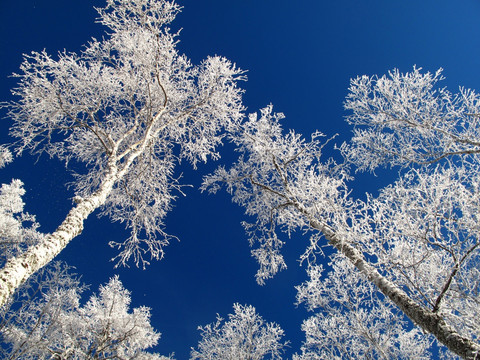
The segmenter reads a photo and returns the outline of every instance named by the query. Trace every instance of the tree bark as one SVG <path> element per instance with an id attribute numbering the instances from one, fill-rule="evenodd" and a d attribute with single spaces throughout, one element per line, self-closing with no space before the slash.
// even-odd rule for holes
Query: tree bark
<path id="1" fill-rule="evenodd" d="M 47 235 L 42 242 L 28 249 L 19 256 L 9 259 L 0 271 L 0 307 L 5 305 L 8 299 L 20 285 L 24 283 L 30 276 L 53 260 L 66 246 L 69 242 L 83 231 L 83 224 L 85 219 L 96 209 L 105 203 L 107 196 L 111 191 L 118 176 L 116 166 L 111 162 L 109 167 L 109 171 L 106 175 L 99 189 L 90 196 L 80 200 L 74 208 L 72 208 L 60 226 L 52 233 Z"/>

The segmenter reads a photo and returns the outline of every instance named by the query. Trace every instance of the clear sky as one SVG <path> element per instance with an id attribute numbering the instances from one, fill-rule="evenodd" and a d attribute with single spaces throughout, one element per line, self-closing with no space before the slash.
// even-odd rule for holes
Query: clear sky
<path id="1" fill-rule="evenodd" d="M 250 113 L 272 102 L 276 110 L 286 113 L 285 126 L 307 135 L 317 129 L 329 135 L 340 133 L 340 140 L 348 139 L 350 130 L 344 122 L 342 104 L 351 78 L 363 74 L 383 74 L 394 67 L 407 72 L 415 65 L 431 71 L 444 67 L 445 85 L 455 92 L 459 85 L 480 90 L 480 2 L 476 0 L 386 0 L 298 0 L 178 0 L 185 7 L 172 26 L 175 30 L 182 28 L 179 47 L 196 64 L 209 55 L 223 55 L 248 71 L 249 81 L 243 85 L 246 90 L 245 103 Z M 77 268 L 83 279 L 95 289 L 116 273 L 132 293 L 134 304 L 152 307 L 152 323 L 163 335 L 156 350 L 164 354 L 175 352 L 178 359 L 187 359 L 191 348 L 200 339 L 196 326 L 214 322 L 216 313 L 224 315 L 232 311 L 233 302 L 253 305 L 266 320 L 278 322 L 286 332 L 286 338 L 292 342 L 287 357 L 299 349 L 303 336 L 300 326 L 307 313 L 302 307 L 295 308 L 295 287 L 305 278 L 304 269 L 298 266 L 297 259 L 305 247 L 307 239 L 298 234 L 287 240 L 285 251 L 288 269 L 262 287 L 256 285 L 254 278 L 257 266 L 250 254 L 246 236 L 240 224 L 245 217 L 224 192 L 214 196 L 198 193 L 201 176 L 214 168 L 214 163 L 195 171 L 184 168 L 185 181 L 193 185 L 167 218 L 167 232 L 181 238 L 169 246 L 164 260 L 154 263 L 144 271 L 135 268 L 115 270 L 109 259 L 115 254 L 107 245 L 107 241 L 126 238 L 123 226 L 93 216 L 86 221 L 84 233 L 70 244 L 59 257 Z M 100 37 L 104 30 L 94 21 L 96 15 L 93 6 L 104 6 L 103 0 L 0 0 L 0 102 L 11 99 L 9 90 L 16 82 L 7 76 L 17 70 L 24 53 L 45 48 L 51 54 L 60 50 L 77 51 L 91 36 Z M 63 185 L 72 179 L 58 161 L 41 158 L 38 162 L 26 155 L 0 172 L 0 181 L 5 182 L 17 177 L 25 182 L 27 211 L 36 215 L 43 231 L 53 231 L 71 207 L 73 194 Z M 385 178 L 364 176 L 355 183 L 355 195 L 374 190 Z M 9 119 L 0 122 L 0 138 L 6 143 Z M 232 155 L 228 152 L 222 161 L 228 162 Z"/>

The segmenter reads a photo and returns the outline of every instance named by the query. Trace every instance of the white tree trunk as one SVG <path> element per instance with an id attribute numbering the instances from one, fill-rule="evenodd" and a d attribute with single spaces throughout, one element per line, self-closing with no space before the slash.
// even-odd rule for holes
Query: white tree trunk
<path id="1" fill-rule="evenodd" d="M 346 242 L 339 238 L 331 228 L 318 222 L 312 221 L 309 223 L 314 228 L 322 232 L 331 245 L 348 258 L 353 265 L 366 276 L 372 282 L 376 285 L 379 290 L 395 304 L 416 324 L 429 333 L 433 334 L 440 342 L 446 346 L 453 352 L 465 359 L 480 360 L 480 346 L 476 343 L 462 336 L 446 323 L 441 316 L 423 307 L 408 297 L 405 292 L 383 276 L 372 266 L 366 261 L 362 253 Z"/>
<path id="2" fill-rule="evenodd" d="M 30 276 L 53 260 L 66 246 L 71 240 L 83 231 L 83 222 L 93 211 L 105 203 L 106 199 L 118 177 L 117 168 L 111 160 L 108 172 L 98 190 L 90 196 L 80 200 L 74 208 L 72 208 L 60 226 L 53 233 L 46 236 L 42 242 L 30 248 L 19 256 L 9 259 L 5 265 L 0 271 L 0 306 L 4 306 L 8 299 L 20 285 L 24 283 Z"/>

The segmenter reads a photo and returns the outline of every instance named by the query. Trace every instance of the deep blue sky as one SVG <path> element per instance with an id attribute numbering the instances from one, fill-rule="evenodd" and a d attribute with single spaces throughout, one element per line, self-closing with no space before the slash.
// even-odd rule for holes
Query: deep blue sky
<path id="1" fill-rule="evenodd" d="M 179 47 L 196 64 L 209 55 L 224 55 L 249 73 L 244 102 L 251 112 L 270 103 L 288 116 L 285 125 L 305 134 L 318 129 L 330 136 L 338 132 L 347 140 L 350 130 L 343 120 L 342 103 L 352 76 L 382 74 L 395 67 L 408 72 L 414 64 L 432 72 L 443 66 L 446 79 L 444 85 L 455 91 L 460 85 L 480 89 L 480 2 L 471 0 L 408 0 L 396 1 L 374 0 L 300 0 L 296 2 L 284 0 L 179 0 L 184 9 L 172 26 L 176 29 L 182 28 Z M 168 246 L 165 260 L 152 264 L 145 272 L 134 268 L 115 270 L 109 260 L 114 253 L 107 245 L 108 240 L 126 237 L 121 226 L 92 216 L 86 223 L 84 233 L 73 241 L 60 256 L 76 268 L 93 290 L 118 272 L 125 286 L 132 291 L 135 306 L 142 304 L 152 308 L 154 326 L 163 334 L 156 351 L 166 354 L 174 351 L 179 359 L 187 359 L 190 347 L 195 346 L 200 337 L 196 327 L 215 321 L 216 312 L 226 316 L 234 302 L 254 305 L 265 320 L 279 322 L 291 343 L 290 354 L 298 350 L 303 338 L 300 325 L 307 312 L 294 306 L 295 292 L 293 287 L 304 279 L 304 269 L 298 267 L 296 260 L 307 242 L 299 233 L 285 246 L 288 269 L 260 288 L 254 281 L 256 265 L 250 255 L 246 237 L 240 225 L 243 211 L 231 203 L 228 195 L 207 196 L 196 191 L 203 173 L 214 168 L 210 165 L 195 172 L 185 168 L 186 180 L 194 185 L 186 198 L 181 198 L 167 220 L 167 232 L 178 236 L 182 241 Z M 0 101 L 10 100 L 9 90 L 15 83 L 8 75 L 17 70 L 23 53 L 46 48 L 51 54 L 63 49 L 76 52 L 92 36 L 100 37 L 103 31 L 94 21 L 96 14 L 92 6 L 103 6 L 103 1 L 68 0 L 0 0 Z M 64 185 L 70 178 L 64 167 L 54 160 L 43 158 L 36 162 L 26 154 L 0 173 L 0 181 L 9 182 L 12 177 L 25 181 L 27 210 L 36 215 L 44 231 L 52 231 L 61 221 L 70 207 L 72 195 Z M 368 178 L 355 184 L 357 194 L 373 190 L 384 178 Z M 6 142 L 9 123 L 8 118 L 0 123 L 0 137 Z"/>

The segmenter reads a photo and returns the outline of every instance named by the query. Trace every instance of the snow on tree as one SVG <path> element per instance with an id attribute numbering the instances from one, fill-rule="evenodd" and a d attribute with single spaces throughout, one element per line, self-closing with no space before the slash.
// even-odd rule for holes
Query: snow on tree
<path id="1" fill-rule="evenodd" d="M 156 345 L 160 335 L 150 326 L 150 310 L 144 306 L 130 310 L 130 292 L 124 288 L 118 277 L 114 277 L 105 285 L 100 287 L 98 295 L 92 295 L 85 305 L 81 306 L 81 293 L 86 289 L 71 272 L 71 268 L 60 263 L 54 263 L 53 265 L 43 269 L 29 280 L 14 296 L 9 308 L 2 309 L 2 324 L 0 328 L 0 335 L 5 343 L 2 347 L 4 359 L 37 359 L 41 358 L 64 359 L 156 359 L 170 359 L 144 350 Z"/>
<path id="2" fill-rule="evenodd" d="M 201 332 L 202 338 L 198 345 L 198 350 L 192 348 L 191 355 L 191 359 L 217 360 L 250 360 L 273 359 L 281 359 L 281 355 L 287 343 L 282 343 L 281 340 L 284 335 L 284 331 L 276 323 L 265 323 L 264 319 L 258 314 L 253 306 L 243 305 L 237 303 L 233 305 L 234 310 L 234 314 L 229 314 L 227 322 L 217 314 L 217 322 L 198 328 Z"/>
<path id="3" fill-rule="evenodd" d="M 0 146 L 0 168 L 2 168 L 12 161 L 13 161 L 13 157 L 10 151 L 7 147 L 3 146 Z"/>
<path id="4" fill-rule="evenodd" d="M 37 231 L 38 225 L 34 216 L 24 212 L 24 204 L 22 197 L 25 192 L 22 181 L 15 179 L 9 184 L 3 184 L 0 188 L 0 265 L 4 265 L 8 259 L 22 253 L 25 249 L 38 243 L 44 238 L 44 235 Z M 0 167 L 11 160 L 11 155 L 8 151 L 2 152 L 0 147 Z"/>
<path id="5" fill-rule="evenodd" d="M 70 267 L 60 262 L 53 262 L 48 266 L 41 269 L 19 288 L 8 300 L 7 304 L 0 309 L 1 320 L 0 333 L 2 344 L 1 349 L 2 359 L 16 359 L 44 344 L 42 339 L 47 338 L 60 321 L 59 315 L 62 308 L 69 310 L 77 305 L 78 296 L 85 290 L 85 286 L 80 283 Z M 49 327 L 43 326 L 43 336 L 28 337 L 39 328 L 48 323 L 53 325 Z M 24 332 L 21 343 L 15 339 L 15 333 L 22 328 Z M 12 337 L 15 341 L 6 340 Z M 56 296 L 55 294 L 64 295 L 63 297 Z M 72 293 L 76 295 L 72 301 Z M 16 343 L 15 348 L 12 346 Z"/>
<path id="6" fill-rule="evenodd" d="M 363 77 L 353 80 L 345 106 L 354 113 L 346 119 L 355 126 L 355 135 L 351 143 L 340 147 L 347 161 L 341 164 L 321 158 L 324 142 L 320 142 L 321 133 L 314 133 L 309 142 L 291 130 L 285 135 L 279 122 L 283 115 L 273 113 L 271 106 L 250 117 L 233 141 L 240 148 L 240 159 L 228 170 L 222 167 L 205 179 L 202 189 L 214 192 L 224 185 L 233 196 L 233 201 L 244 207 L 247 215 L 257 218 L 254 224 L 245 224 L 252 245 L 259 244 L 252 252 L 260 265 L 256 280 L 261 283 L 285 267 L 281 252 L 283 242 L 277 235 L 279 230 L 290 234 L 297 229 L 311 233 L 310 242 L 302 259 L 313 265 L 322 245 L 328 243 L 352 264 L 415 324 L 460 356 L 469 359 L 480 358 L 479 330 L 480 289 L 478 280 L 480 265 L 479 226 L 479 160 L 478 156 L 480 97 L 471 90 L 462 90 L 455 96 L 443 89 L 435 90 L 441 75 L 422 74 L 415 67 L 413 72 L 404 75 L 396 71 L 379 79 Z M 352 176 L 349 169 L 352 163 L 360 169 L 373 169 L 382 164 L 403 165 L 398 181 L 380 191 L 380 196 L 367 195 L 366 201 L 352 199 L 348 183 Z"/>
<path id="7" fill-rule="evenodd" d="M 480 152 L 480 111 L 479 97 L 473 90 L 461 88 L 459 94 L 452 94 L 445 88 L 438 88 L 437 83 L 443 79 L 441 68 L 434 74 L 421 72 L 421 68 L 414 67 L 413 71 L 402 75 L 398 70 L 390 71 L 388 76 L 376 77 L 362 76 L 352 80 L 344 107 L 352 113 L 346 117 L 347 122 L 355 126 L 354 133 L 350 146 L 345 146 L 348 151 L 347 158 L 362 169 L 373 170 L 379 166 L 386 165 L 393 166 L 397 165 L 408 166 L 415 164 L 427 165 L 449 157 L 467 155 L 474 155 Z"/>
<path id="8" fill-rule="evenodd" d="M 243 72 L 225 58 L 211 57 L 194 67 L 187 58 L 176 50 L 177 37 L 167 26 L 181 9 L 176 3 L 163 0 L 108 0 L 105 8 L 99 10 L 99 22 L 108 28 L 108 33 L 102 40 L 92 39 L 80 54 L 63 52 L 53 57 L 42 51 L 26 55 L 18 75 L 19 85 L 12 91 L 18 100 L 5 105 L 8 115 L 14 122 L 10 134 L 18 139 L 13 146 L 18 155 L 25 151 L 57 157 L 75 170 L 75 205 L 58 228 L 38 244 L 17 257 L 11 258 L 0 272 L 0 305 L 4 304 L 9 295 L 32 274 L 52 260 L 73 238 L 82 232 L 84 220 L 98 208 L 113 221 L 124 223 L 131 231 L 130 237 L 123 242 L 110 244 L 120 250 L 117 259 L 119 264 L 124 264 L 132 257 L 136 264 L 145 266 L 148 262 L 146 256 L 157 259 L 161 258 L 170 238 L 163 230 L 163 220 L 181 186 L 174 173 L 175 166 L 182 160 L 188 160 L 194 167 L 200 161 L 220 157 L 215 148 L 222 143 L 224 130 L 234 128 L 242 117 L 241 90 L 236 83 L 244 79 Z"/>
<path id="9" fill-rule="evenodd" d="M 22 198 L 25 192 L 23 188 L 23 183 L 17 179 L 13 179 L 10 184 L 2 184 L 0 191 L 0 245 L 1 249 L 0 256 L 0 263 L 4 265 L 7 259 L 17 254 L 22 252 L 22 248 L 37 243 L 43 236 L 35 230 L 38 226 L 33 216 L 23 212 L 24 205 Z M 26 222 L 31 223 L 31 226 L 26 226 Z"/>

